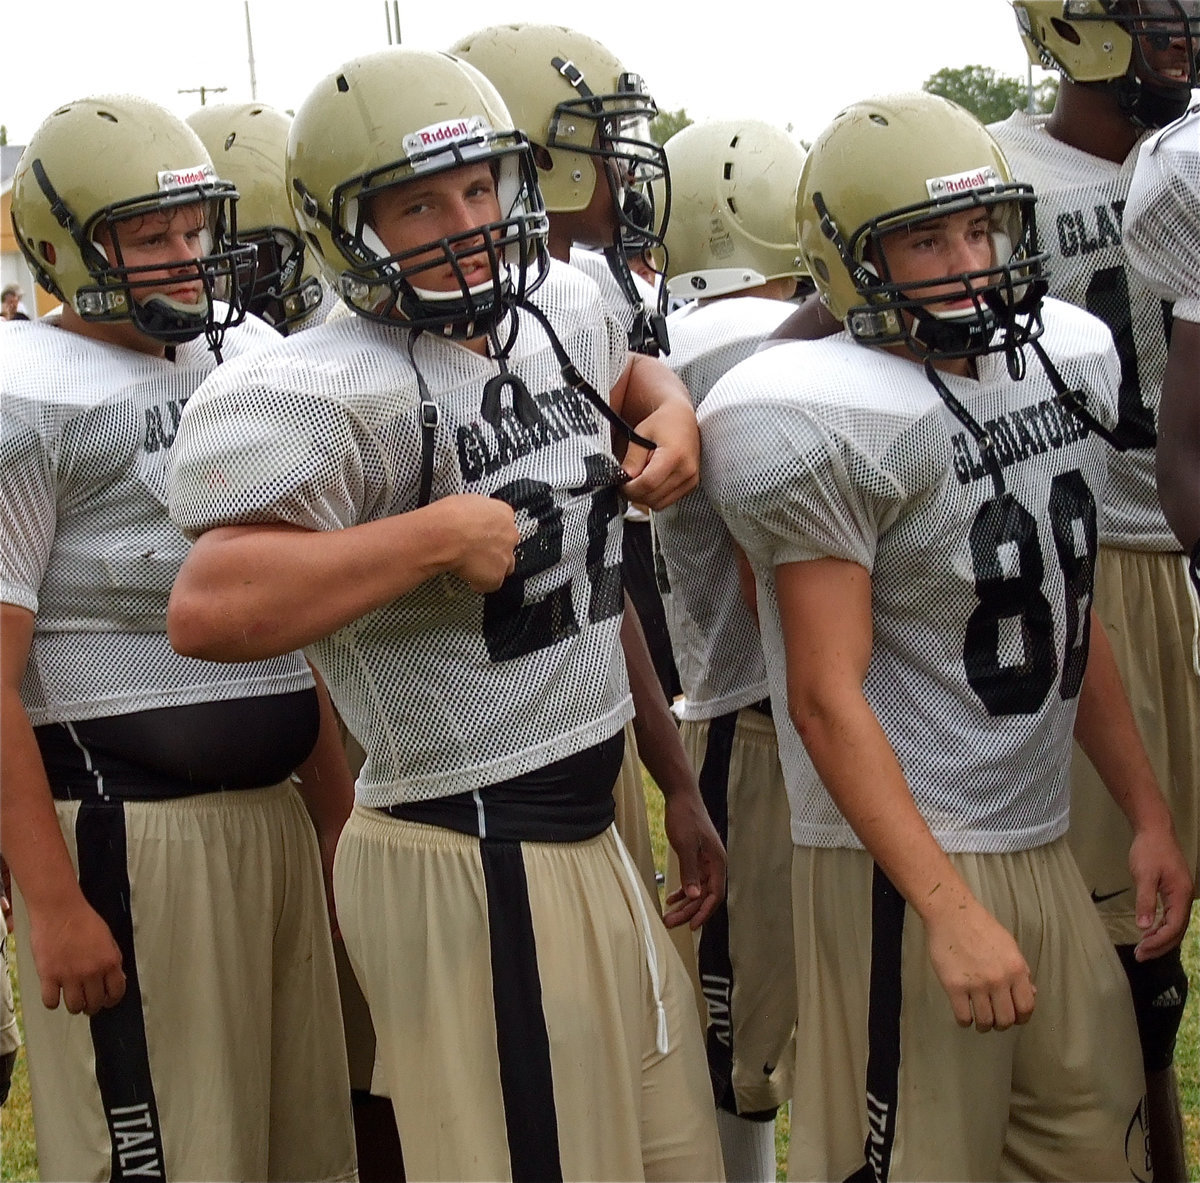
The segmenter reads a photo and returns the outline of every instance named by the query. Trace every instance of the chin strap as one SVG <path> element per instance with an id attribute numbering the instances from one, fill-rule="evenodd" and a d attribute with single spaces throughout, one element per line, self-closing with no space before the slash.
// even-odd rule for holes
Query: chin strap
<path id="1" fill-rule="evenodd" d="M 665 316 L 661 307 L 664 297 L 661 293 L 658 306 L 653 312 L 648 309 L 634 281 L 624 244 L 619 243 L 604 249 L 603 253 L 610 271 L 616 280 L 633 312 L 633 324 L 629 331 L 629 348 L 633 352 L 654 356 L 669 354 L 670 348 Z M 666 293 L 664 285 L 659 292 Z"/>
<path id="2" fill-rule="evenodd" d="M 584 395 L 609 423 L 629 441 L 652 451 L 657 446 L 654 442 L 642 436 L 620 416 L 583 376 L 573 362 L 542 311 L 528 300 L 518 305 L 539 322 L 547 335 L 560 367 L 562 377 L 570 388 Z"/>
<path id="3" fill-rule="evenodd" d="M 1097 434 L 1116 450 L 1123 452 L 1129 450 L 1130 445 L 1117 433 L 1107 428 L 1088 411 L 1086 405 L 1086 395 L 1082 389 L 1070 389 L 1038 341 L 1032 339 L 1029 343 L 1037 356 L 1055 391 L 1061 405 L 1086 427 Z"/>
<path id="4" fill-rule="evenodd" d="M 951 413 L 967 430 L 975 441 L 984 464 L 992 479 L 996 496 L 1001 496 L 1005 491 L 1005 483 L 991 434 L 987 432 L 953 394 L 937 372 L 932 359 L 927 357 L 924 362 L 924 370 L 927 378 Z"/>
<path id="5" fill-rule="evenodd" d="M 424 329 L 414 329 L 407 334 L 407 345 L 409 357 L 417 382 L 421 400 L 419 409 L 421 432 L 421 463 L 417 504 L 418 509 L 429 504 L 431 498 L 436 430 L 440 422 L 440 407 L 431 397 L 423 375 L 415 360 L 415 342 Z"/>

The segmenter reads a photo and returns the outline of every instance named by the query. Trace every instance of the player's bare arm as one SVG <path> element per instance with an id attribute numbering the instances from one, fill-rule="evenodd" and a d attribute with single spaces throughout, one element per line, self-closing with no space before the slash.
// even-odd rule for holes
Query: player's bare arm
<path id="1" fill-rule="evenodd" d="M 841 331 L 842 323 L 826 308 L 818 293 L 813 292 L 800 305 L 767 339 L 765 345 L 790 340 L 817 340 Z"/>
<path id="2" fill-rule="evenodd" d="M 660 360 L 643 355 L 631 354 L 627 365 L 610 393 L 611 406 L 644 436 L 658 445 L 652 453 L 630 443 L 622 464 L 632 478 L 623 490 L 628 497 L 653 509 L 662 509 L 693 489 L 699 480 L 700 439 L 690 398 L 681 380 Z"/>
<path id="3" fill-rule="evenodd" d="M 1088 663 L 1080 694 L 1074 735 L 1131 825 L 1130 869 L 1136 889 L 1136 919 L 1143 936 L 1134 953 L 1140 961 L 1163 954 L 1181 943 L 1190 915 L 1193 886 L 1187 863 L 1178 843 L 1170 811 L 1159 787 L 1128 702 L 1107 635 L 1098 618 L 1093 614 Z"/>
<path id="4" fill-rule="evenodd" d="M 1173 325 L 1159 411 L 1156 451 L 1156 472 L 1159 496 L 1164 513 L 1172 529 L 1186 550 L 1192 550 L 1200 539 L 1200 322 L 1175 317 Z"/>
<path id="5" fill-rule="evenodd" d="M 3 816 L 3 853 L 25 901 L 29 916 L 30 938 L 44 1006 L 55 1009 L 61 1000 L 71 1013 L 94 1014 L 121 1001 L 126 988 L 121 953 L 106 923 L 87 902 L 80 888 L 58 821 L 39 749 L 19 692 L 33 636 L 34 614 L 16 605 L 0 604 L 0 624 L 5 638 L 0 659 L 3 681 L 0 687 L 0 812 Z"/>
<path id="6" fill-rule="evenodd" d="M 872 653 L 871 575 L 859 564 L 828 558 L 777 567 L 776 584 L 786 649 L 789 714 L 831 798 L 873 858 L 925 923 L 930 958 L 959 1024 L 983 1031 L 1002 1030 L 1030 1019 L 1036 992 L 1028 966 L 1011 934 L 975 898 L 929 830 L 914 801 L 896 756 L 862 689 Z"/>
<path id="7" fill-rule="evenodd" d="M 288 525 L 219 527 L 204 534 L 196 541 L 176 580 L 168 611 L 168 634 L 173 646 L 184 655 L 227 661 L 246 661 L 292 652 L 326 636 L 439 574 L 452 573 L 465 583 L 464 594 L 495 591 L 513 569 L 519 536 L 512 507 L 494 498 L 465 494 L 444 498 L 418 510 L 335 531 L 313 531 Z M 297 597 L 300 586 L 311 594 Z"/>
<path id="8" fill-rule="evenodd" d="M 668 708 L 633 603 L 626 594 L 621 636 L 636 714 L 633 722 L 640 755 L 664 798 L 666 836 L 679 861 L 681 886 L 668 896 L 664 922 L 669 928 L 688 923 L 693 930 L 701 927 L 724 898 L 726 863 L 725 849 L 707 811 L 673 717 Z"/>

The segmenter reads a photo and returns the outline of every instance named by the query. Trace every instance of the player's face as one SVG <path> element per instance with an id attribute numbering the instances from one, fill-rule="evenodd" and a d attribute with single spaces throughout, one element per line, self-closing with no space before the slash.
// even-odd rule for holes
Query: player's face
<path id="1" fill-rule="evenodd" d="M 207 213 L 204 203 L 193 203 L 124 219 L 111 225 L 101 224 L 93 236 L 111 261 L 128 268 L 150 268 L 135 275 L 132 290 L 135 299 L 142 302 L 153 295 L 164 295 L 183 304 L 199 303 L 204 295 L 203 283 L 193 263 L 208 253 L 210 237 L 206 227 Z"/>
<path id="2" fill-rule="evenodd" d="M 469 288 L 491 281 L 492 273 L 481 232 L 473 236 L 469 232 L 500 220 L 501 215 L 495 180 L 488 162 L 478 162 L 427 177 L 411 180 L 376 193 L 371 199 L 369 221 L 389 252 L 399 254 L 458 235 L 467 236 L 453 244 L 459 268 Z M 431 265 L 410 277 L 415 286 L 434 292 L 460 292 L 461 282 L 444 250 L 439 245 L 427 252 Z M 418 253 L 405 267 L 420 263 L 424 256 Z M 477 242 L 479 248 L 472 253 L 471 246 Z"/>
<path id="3" fill-rule="evenodd" d="M 1200 0 L 1128 0 L 1124 10 L 1141 18 L 1136 29 L 1140 61 L 1137 67 L 1138 75 L 1146 85 L 1160 88 L 1189 87 L 1195 72 L 1197 50 L 1200 45 Z"/>
<path id="4" fill-rule="evenodd" d="M 978 208 L 970 208 L 919 223 L 884 235 L 879 246 L 886 272 L 892 281 L 901 285 L 912 283 L 925 284 L 946 276 L 948 282 L 914 289 L 912 295 L 925 300 L 946 293 L 948 299 L 930 305 L 932 312 L 953 312 L 974 307 L 968 291 L 984 283 L 979 277 L 962 280 L 963 274 L 987 269 L 993 265 L 993 250 L 988 211 Z"/>

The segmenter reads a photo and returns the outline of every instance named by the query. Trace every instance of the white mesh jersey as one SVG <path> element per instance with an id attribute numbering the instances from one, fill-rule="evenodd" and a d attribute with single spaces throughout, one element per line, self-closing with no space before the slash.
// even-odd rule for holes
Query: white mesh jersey
<path id="1" fill-rule="evenodd" d="M 733 539 L 702 487 L 653 515 L 655 537 L 668 586 L 660 588 L 684 698 L 683 719 L 706 719 L 740 709 L 767 696 L 766 672 L 758 628 L 741 594 Z M 665 361 L 686 384 L 697 409 L 717 381 L 735 365 L 752 355 L 760 344 L 795 308 L 790 303 L 753 297 L 739 297 L 685 306 L 667 319 L 672 349 Z"/>
<path id="2" fill-rule="evenodd" d="M 359 802 L 374 807 L 465 792 L 537 769 L 612 736 L 633 713 L 618 636 L 622 608 L 619 468 L 613 456 L 607 423 L 583 396 L 566 388 L 543 329 L 528 314 L 518 313 L 519 331 L 507 364 L 537 404 L 528 424 L 516 414 L 511 388 L 503 390 L 494 415 L 484 412 L 484 384 L 501 372 L 497 362 L 430 334 L 411 335 L 411 330 L 343 316 L 281 342 L 272 352 L 222 367 L 192 399 L 181 423 L 171 479 L 171 514 L 191 535 L 222 524 L 286 522 L 313 530 L 337 530 L 417 508 L 422 452 L 420 373 L 440 417 L 434 433 L 432 499 L 465 492 L 499 497 L 515 507 L 521 535 L 515 572 L 498 592 L 479 596 L 454 576 L 438 577 L 310 647 L 309 655 L 324 676 L 339 712 L 368 755 L 356 788 Z M 556 263 L 535 298 L 583 375 L 605 396 L 626 365 L 625 331 L 602 311 L 594 283 Z"/>
<path id="3" fill-rule="evenodd" d="M 1128 267 L 1122 237 L 1123 216 L 1138 153 L 1136 146 L 1120 165 L 1063 144 L 1046 131 L 1047 117 L 1018 112 L 989 128 L 1001 145 L 1016 180 L 1031 183 L 1037 197 L 1036 214 L 1041 248 L 1049 252 L 1050 294 L 1098 315 L 1111 329 L 1122 365 L 1118 423 L 1121 435 L 1135 446 L 1110 458 L 1108 487 L 1101 522 L 1101 542 L 1136 550 L 1167 551 L 1180 549 L 1159 506 L 1154 469 L 1154 447 L 1162 382 L 1166 363 L 1168 313 L 1161 299 Z"/>
<path id="4" fill-rule="evenodd" d="M 573 246 L 570 251 L 570 264 L 591 278 L 599 287 L 602 300 L 607 311 L 619 321 L 628 334 L 633 329 L 637 310 L 630 303 L 612 271 L 604 254 L 598 251 Z M 632 277 L 635 287 L 642 297 L 643 304 L 653 308 L 655 299 L 654 289 L 635 273 Z"/>
<path id="5" fill-rule="evenodd" d="M 1200 323 L 1200 104 L 1141 145 L 1125 213 L 1125 241 L 1130 267 L 1155 294 L 1173 304 L 1174 317 Z"/>
<path id="6" fill-rule="evenodd" d="M 1063 410 L 1034 358 L 1023 382 L 1010 379 L 1002 355 L 979 358 L 979 381 L 942 375 L 952 393 L 994 440 L 1004 490 L 999 492 L 968 429 L 946 408 L 919 365 L 883 351 L 863 348 L 843 333 L 823 341 L 779 345 L 740 364 L 715 387 L 700 409 L 704 485 L 754 565 L 765 651 L 796 843 L 812 847 L 860 845 L 825 791 L 786 712 L 786 668 L 774 580 L 776 565 L 830 556 L 858 563 L 872 573 L 874 643 L 864 690 L 898 757 L 919 809 L 939 843 L 949 851 L 1007 852 L 1041 845 L 1066 831 L 1073 722 L 1085 661 L 1098 504 L 1103 492 L 1107 447 Z M 1119 362 L 1103 324 L 1071 305 L 1046 301 L 1044 345 L 1068 382 L 1083 387 L 1093 413 L 1108 426 L 1114 421 Z"/>
<path id="7" fill-rule="evenodd" d="M 306 662 L 297 654 L 254 664 L 209 664 L 177 655 L 166 640 L 165 619 L 169 592 L 189 545 L 166 512 L 166 467 L 184 403 L 217 363 L 202 339 L 177 346 L 174 362 L 98 342 L 59 328 L 55 313 L 35 322 L 7 324 L 0 334 L 0 599 L 36 613 L 35 631 L 21 693 L 32 724 L 67 722 L 197 703 L 290 692 L 313 684 Z M 276 333 L 255 320 L 227 332 L 222 352 L 230 360 L 275 342 Z"/>

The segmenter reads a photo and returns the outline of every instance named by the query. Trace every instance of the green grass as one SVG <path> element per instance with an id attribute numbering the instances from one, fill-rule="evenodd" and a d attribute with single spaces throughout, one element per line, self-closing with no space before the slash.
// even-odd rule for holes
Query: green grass
<path id="1" fill-rule="evenodd" d="M 1189 1166 L 1189 1180 L 1200 1183 L 1200 903 L 1193 909 L 1193 919 L 1183 946 L 1184 962 L 1189 974 L 1191 997 L 1179 1037 L 1176 1058 L 1185 1131 L 1185 1145 Z M 38 1178 L 25 1056 L 23 1050 L 18 1055 L 10 1097 L 0 1113 L 0 1181 L 28 1181 L 34 1183 Z M 648 780 L 647 802 L 656 866 L 663 870 L 666 865 L 666 844 L 663 832 L 661 795 Z M 786 1109 L 781 1111 L 776 1124 L 777 1179 L 786 1180 L 786 1171 L 789 1116 Z M 12 941 L 10 937 L 10 963 L 13 967 L 18 1020 L 21 1019 L 20 987 Z"/>
<path id="2" fill-rule="evenodd" d="M 36 1149 L 34 1139 L 26 1058 L 22 1047 L 17 1056 L 9 1098 L 0 1111 L 0 1180 L 38 1180 Z M 13 985 L 18 1023 L 23 1027 L 19 979 L 15 958 L 15 942 L 10 935 L 8 939 L 9 964 L 12 969 Z"/>

